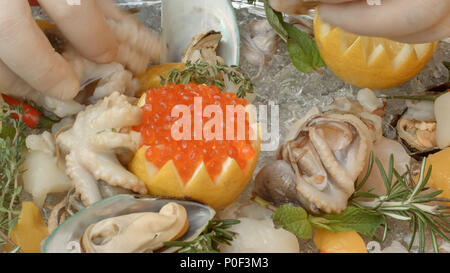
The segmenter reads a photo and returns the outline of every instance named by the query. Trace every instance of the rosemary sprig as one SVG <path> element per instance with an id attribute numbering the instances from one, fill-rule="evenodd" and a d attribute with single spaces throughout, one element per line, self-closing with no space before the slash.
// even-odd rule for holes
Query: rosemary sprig
<path id="1" fill-rule="evenodd" d="M 253 93 L 253 85 L 249 77 L 244 74 L 238 66 L 229 66 L 223 65 L 218 62 L 214 65 L 204 62 L 195 62 L 195 63 L 188 61 L 186 64 L 185 69 L 180 71 L 176 69 L 170 72 L 166 80 L 161 76 L 161 85 L 174 84 L 187 84 L 191 82 L 199 84 L 213 85 L 218 87 L 225 92 L 236 92 L 238 97 L 243 98 L 249 93 Z"/>
<path id="2" fill-rule="evenodd" d="M 426 169 L 426 158 L 424 158 L 421 165 L 419 177 L 417 182 L 415 182 L 409 172 L 401 175 L 394 167 L 394 155 L 390 157 L 389 167 L 387 172 L 377 158 L 373 159 L 373 152 L 370 157 L 370 161 L 368 173 L 365 177 L 370 173 L 374 160 L 377 165 L 386 189 L 386 195 L 379 195 L 372 193 L 373 189 L 365 191 L 356 191 L 349 202 L 353 205 L 383 216 L 385 220 L 383 224 L 384 230 L 382 241 L 387 237 L 388 227 L 387 219 L 390 218 L 401 221 L 406 221 L 411 222 L 412 226 L 413 234 L 408 250 L 410 250 L 414 241 L 416 236 L 419 236 L 419 252 L 425 252 L 426 234 L 427 229 L 430 233 L 434 251 L 438 252 L 436 236 L 439 236 L 446 241 L 450 242 L 448 235 L 450 231 L 450 207 L 443 204 L 440 205 L 439 202 L 450 202 L 450 200 L 436 197 L 443 192 L 442 190 L 430 192 L 427 186 L 431 175 L 432 166 Z M 355 201 L 356 197 L 370 197 L 371 201 Z M 359 190 L 367 180 L 363 180 L 358 187 Z"/>
<path id="3" fill-rule="evenodd" d="M 226 244 L 231 245 L 232 241 L 237 234 L 234 232 L 227 230 L 232 226 L 240 223 L 240 220 L 211 220 L 208 224 L 204 231 L 195 239 L 187 242 L 177 241 L 164 242 L 164 246 L 177 247 L 182 247 L 176 251 L 179 253 L 219 253 L 219 244 Z"/>
<path id="4" fill-rule="evenodd" d="M 440 93 L 438 94 L 430 94 L 426 95 L 422 94 L 416 95 L 401 95 L 397 96 L 387 95 L 382 95 L 378 96 L 378 98 L 385 99 L 398 99 L 415 100 L 430 101 L 434 101 L 441 96 L 445 94 L 446 93 Z"/>
<path id="5" fill-rule="evenodd" d="M 22 188 L 19 184 L 19 177 L 23 172 L 21 169 L 24 159 L 23 154 L 26 149 L 25 142 L 25 137 L 23 133 L 26 129 L 26 124 L 22 122 L 23 110 L 22 106 L 10 106 L 5 103 L 1 103 L 0 119 L 2 126 L 0 141 L 0 229 L 0 244 L 11 243 L 9 239 L 10 233 L 16 224 L 20 213 L 17 207 L 20 203 L 20 196 Z M 20 117 L 14 120 L 13 116 Z"/>

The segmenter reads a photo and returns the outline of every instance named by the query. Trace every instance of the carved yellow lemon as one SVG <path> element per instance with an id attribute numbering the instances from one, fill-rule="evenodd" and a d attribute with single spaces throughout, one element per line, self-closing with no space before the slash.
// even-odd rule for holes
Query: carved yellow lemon
<path id="1" fill-rule="evenodd" d="M 170 85 L 147 91 L 140 100 L 139 105 L 144 111 L 142 125 L 134 130 L 140 131 L 144 144 L 137 152 L 129 165 L 129 170 L 146 183 L 147 188 L 151 194 L 173 197 L 188 197 L 205 203 L 216 209 L 221 209 L 235 201 L 251 179 L 258 160 L 261 143 L 261 128 L 255 121 L 254 111 L 249 111 L 246 119 L 247 125 L 256 124 L 255 128 L 256 137 L 239 140 L 172 140 L 171 129 L 175 121 L 170 116 L 172 107 L 185 103 L 188 109 L 192 109 L 194 99 L 202 98 L 204 107 L 214 104 L 225 109 L 227 105 L 241 105 L 247 107 L 244 99 L 236 98 L 236 94 L 228 93 L 222 93 L 220 89 L 204 85 L 191 84 L 185 85 Z M 239 127 L 233 121 L 232 128 Z M 205 125 L 213 120 L 207 118 Z M 197 115 L 193 112 L 192 120 Z"/>
<path id="2" fill-rule="evenodd" d="M 406 44 L 393 41 L 387 39 L 355 35 L 321 21 L 316 12 L 314 20 L 314 33 L 318 48 L 323 59 L 333 73 L 344 81 L 361 88 L 380 89 L 388 89 L 399 85 L 407 81 L 416 75 L 422 70 L 433 55 L 437 47 L 437 42 L 422 44 Z"/>
<path id="3" fill-rule="evenodd" d="M 361 237 L 358 233 L 354 231 L 344 232 L 339 232 L 335 233 L 327 230 L 315 229 L 313 239 L 314 243 L 321 253 L 367 253 L 366 245 Z"/>

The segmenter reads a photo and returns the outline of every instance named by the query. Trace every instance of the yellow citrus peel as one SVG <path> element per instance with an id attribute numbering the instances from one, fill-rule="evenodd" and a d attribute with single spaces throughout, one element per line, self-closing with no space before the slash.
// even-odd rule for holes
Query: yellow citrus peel
<path id="1" fill-rule="evenodd" d="M 314 20 L 314 33 L 320 54 L 327 65 L 334 74 L 346 82 L 361 88 L 380 89 L 388 89 L 399 85 L 411 79 L 422 70 L 433 55 L 437 47 L 438 42 L 422 44 L 405 44 L 382 38 L 361 36 L 350 33 L 321 21 L 316 12 Z"/>

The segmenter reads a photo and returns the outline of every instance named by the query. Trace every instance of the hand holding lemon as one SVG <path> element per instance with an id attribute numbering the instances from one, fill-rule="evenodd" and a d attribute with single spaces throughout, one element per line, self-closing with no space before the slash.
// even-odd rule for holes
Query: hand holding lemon
<path id="1" fill-rule="evenodd" d="M 405 43 L 425 43 L 443 39 L 450 37 L 450 1 L 446 0 L 429 0 L 425 1 L 421 0 L 318 0 L 319 4 L 318 11 L 322 20 L 329 24 L 339 27 L 349 32 L 360 35 L 386 38 Z M 270 5 L 275 9 L 289 14 L 301 9 L 296 8 L 296 5 L 304 5 L 312 0 L 269 0 Z"/>

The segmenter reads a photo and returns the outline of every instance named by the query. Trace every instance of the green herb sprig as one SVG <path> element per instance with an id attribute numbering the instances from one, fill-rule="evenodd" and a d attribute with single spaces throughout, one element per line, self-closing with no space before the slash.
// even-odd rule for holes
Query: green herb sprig
<path id="1" fill-rule="evenodd" d="M 249 77 L 241 71 L 240 67 L 223 65 L 218 62 L 214 65 L 204 62 L 192 62 L 188 61 L 185 66 L 185 69 L 181 70 L 175 69 L 169 73 L 167 79 L 161 77 L 161 85 L 174 84 L 187 84 L 191 82 L 199 84 L 213 85 L 218 87 L 225 92 L 236 92 L 238 97 L 243 98 L 248 94 L 253 92 L 253 85 Z"/>
<path id="2" fill-rule="evenodd" d="M 164 246 L 175 247 L 182 247 L 176 251 L 179 253 L 219 253 L 219 245 L 224 244 L 231 245 L 232 241 L 237 234 L 235 232 L 228 230 L 231 226 L 241 223 L 239 220 L 211 220 L 208 224 L 204 231 L 195 239 L 187 242 L 177 241 L 164 242 Z"/>
<path id="3" fill-rule="evenodd" d="M 17 223 L 20 212 L 17 208 L 21 201 L 20 196 L 22 189 L 19 183 L 19 177 L 23 172 L 21 169 L 24 159 L 23 154 L 26 149 L 24 133 L 27 127 L 23 121 L 22 123 L 23 110 L 22 106 L 15 106 L 11 107 L 5 103 L 1 103 L 0 120 L 2 124 L 0 142 L 0 245 L 7 243 L 12 244 L 9 237 L 12 230 Z M 13 116 L 20 117 L 14 120 Z"/>
<path id="4" fill-rule="evenodd" d="M 401 175 L 394 167 L 394 158 L 391 154 L 387 173 L 378 158 L 374 159 L 381 175 L 386 191 L 386 195 L 379 195 L 372 193 L 373 189 L 365 191 L 360 191 L 361 187 L 365 184 L 370 173 L 374 162 L 372 152 L 369 163 L 369 168 L 364 180 L 358 185 L 356 190 L 351 199 L 351 204 L 367 211 L 383 216 L 384 222 L 384 231 L 382 241 L 386 240 L 388 229 L 388 224 L 387 219 L 390 218 L 401 221 L 407 221 L 412 223 L 413 234 L 407 250 L 410 250 L 414 241 L 416 236 L 419 236 L 419 252 L 425 252 L 425 247 L 426 231 L 430 231 L 434 251 L 438 253 L 438 247 L 436 241 L 436 236 L 439 236 L 446 241 L 450 242 L 448 235 L 450 231 L 450 207 L 443 204 L 450 201 L 449 199 L 439 198 L 436 197 L 444 191 L 429 191 L 427 184 L 431 176 L 432 166 L 426 169 L 426 157 L 422 161 L 419 178 L 416 184 L 409 172 Z M 363 197 L 370 198 L 370 201 L 355 201 L 359 197 Z"/>
<path id="5" fill-rule="evenodd" d="M 292 25 L 284 21 L 283 14 L 272 9 L 269 4 L 268 0 L 264 0 L 265 13 L 268 21 L 276 33 L 286 42 L 288 54 L 292 63 L 300 72 L 307 73 L 313 71 L 318 71 L 318 68 L 323 67 L 326 65 L 321 57 L 315 40 L 306 33 Z"/>

